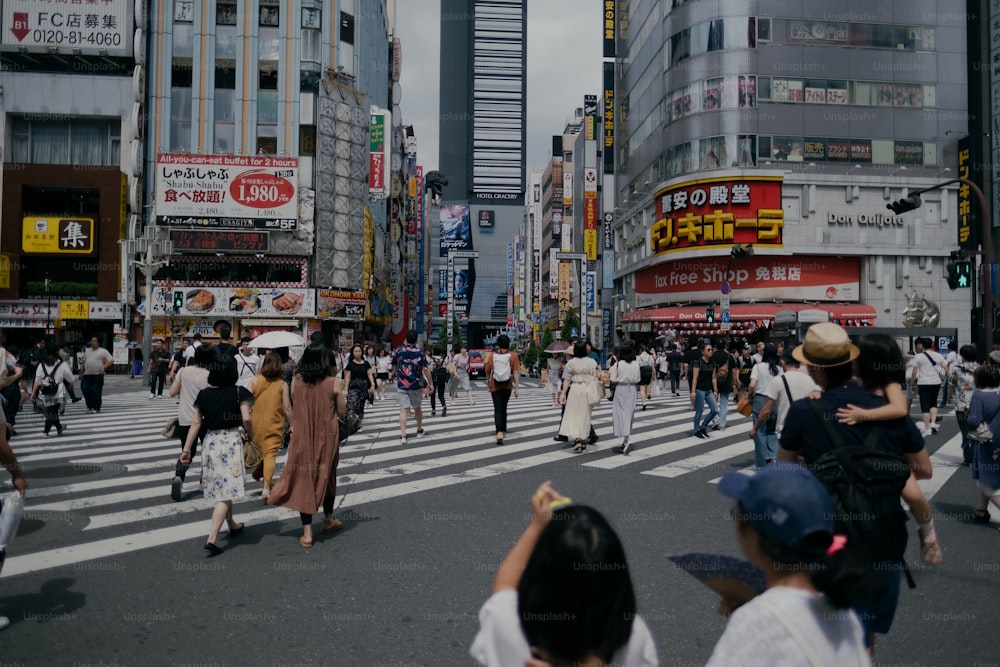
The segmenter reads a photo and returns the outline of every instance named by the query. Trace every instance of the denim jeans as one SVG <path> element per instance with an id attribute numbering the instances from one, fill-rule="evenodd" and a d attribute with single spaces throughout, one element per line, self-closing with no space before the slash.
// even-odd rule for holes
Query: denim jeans
<path id="1" fill-rule="evenodd" d="M 765 422 L 756 432 L 754 439 L 755 451 L 755 464 L 757 468 L 762 468 L 766 466 L 769 459 L 776 459 L 777 453 L 778 438 L 776 434 L 767 435 L 767 423 Z M 755 423 L 767 399 L 766 395 L 760 394 L 755 394 L 753 400 L 753 412 L 751 418 L 753 423 Z"/>
<path id="2" fill-rule="evenodd" d="M 695 390 L 695 404 L 694 427 L 695 432 L 707 429 L 708 424 L 718 415 L 718 405 L 714 393 L 710 390 Z M 709 414 L 702 420 L 703 408 L 707 401 L 710 410 Z"/>
<path id="3" fill-rule="evenodd" d="M 720 429 L 725 429 L 727 424 L 728 403 L 730 398 L 730 392 L 720 392 L 718 402 L 718 423 Z"/>

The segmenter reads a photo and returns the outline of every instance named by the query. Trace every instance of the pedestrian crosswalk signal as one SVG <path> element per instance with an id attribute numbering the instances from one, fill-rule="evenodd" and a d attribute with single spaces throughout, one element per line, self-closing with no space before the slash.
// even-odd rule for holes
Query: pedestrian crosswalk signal
<path id="1" fill-rule="evenodd" d="M 184 301 L 184 293 L 181 291 L 173 291 L 173 308 L 176 310 L 180 310 L 183 305 Z"/>
<path id="2" fill-rule="evenodd" d="M 715 313 L 714 309 L 710 307 L 706 309 L 706 321 L 709 323 L 713 323 L 715 320 Z"/>
<path id="3" fill-rule="evenodd" d="M 947 281 L 950 289 L 967 288 L 971 286 L 971 274 L 972 272 L 971 261 L 967 260 L 961 260 L 948 262 L 947 267 Z"/>

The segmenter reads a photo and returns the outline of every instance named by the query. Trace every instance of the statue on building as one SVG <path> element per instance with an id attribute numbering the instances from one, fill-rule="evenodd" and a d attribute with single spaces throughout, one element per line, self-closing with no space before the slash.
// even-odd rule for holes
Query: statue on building
<path id="1" fill-rule="evenodd" d="M 940 311 L 938 306 L 932 301 L 914 291 L 907 298 L 907 306 L 902 310 L 903 318 L 903 325 L 908 328 L 917 327 L 934 327 L 938 326 L 940 318 Z"/>

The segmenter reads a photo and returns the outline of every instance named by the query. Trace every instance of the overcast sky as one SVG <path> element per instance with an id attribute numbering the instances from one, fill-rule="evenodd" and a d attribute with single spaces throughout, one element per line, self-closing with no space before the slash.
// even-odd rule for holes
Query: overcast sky
<path id="1" fill-rule="evenodd" d="M 582 107 L 585 94 L 599 95 L 602 82 L 602 0 L 528 0 L 527 173 L 543 168 L 550 155 L 552 135 L 560 134 L 576 108 Z M 440 0 L 397 0 L 396 31 L 402 42 L 401 107 L 403 125 L 414 125 L 418 143 L 418 159 L 425 171 L 438 169 L 438 151 Z"/>

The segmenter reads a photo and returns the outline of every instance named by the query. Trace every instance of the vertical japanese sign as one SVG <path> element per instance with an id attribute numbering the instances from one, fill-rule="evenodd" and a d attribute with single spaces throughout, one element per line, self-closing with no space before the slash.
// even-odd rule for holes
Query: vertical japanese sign
<path id="1" fill-rule="evenodd" d="M 970 187 L 966 184 L 961 184 L 958 191 L 957 209 L 958 213 L 958 244 L 961 249 L 975 252 L 978 242 L 978 202 L 973 206 L 973 195 Z M 967 136 L 958 140 L 958 166 L 957 173 L 960 178 L 974 180 L 971 168 L 972 161 L 971 138 Z"/>
<path id="2" fill-rule="evenodd" d="M 589 312 L 596 310 L 596 299 L 597 285 L 596 272 L 592 271 L 587 271 L 585 275 L 586 310 Z"/>
<path id="3" fill-rule="evenodd" d="M 597 220 L 598 214 L 597 199 L 584 199 L 584 250 L 589 261 L 596 261 L 598 254 L 598 239 Z"/>
<path id="4" fill-rule="evenodd" d="M 615 147 L 614 143 L 616 118 L 615 107 L 615 62 L 605 62 L 603 75 L 604 101 L 604 133 L 603 152 L 604 174 L 614 174 L 614 153 Z"/>
<path id="5" fill-rule="evenodd" d="M 603 58 L 616 58 L 616 0 L 605 0 L 602 18 L 603 24 Z"/>
<path id="6" fill-rule="evenodd" d="M 383 196 L 386 192 L 386 170 L 387 166 L 385 157 L 386 141 L 386 116 L 376 107 L 372 107 L 370 119 L 370 153 L 369 176 L 369 191 L 372 196 Z"/>
<path id="7" fill-rule="evenodd" d="M 565 317 L 567 312 L 572 306 L 572 262 L 559 262 L 558 267 L 558 286 L 559 290 L 558 299 L 558 308 L 560 323 L 560 327 Z"/>
<path id="8" fill-rule="evenodd" d="M 552 247 L 550 248 L 549 269 L 549 294 L 550 298 L 554 299 L 558 297 L 559 283 L 558 267 L 560 263 L 557 258 L 558 248 Z"/>
<path id="9" fill-rule="evenodd" d="M 426 268 L 424 262 L 424 250 L 423 246 L 424 238 L 424 196 L 423 167 L 418 165 L 416 169 L 416 177 L 418 188 L 416 219 L 416 233 L 415 237 L 417 273 L 416 318 L 416 328 L 419 333 L 423 333 L 425 321 L 424 313 L 425 297 L 426 290 L 425 283 Z"/>

